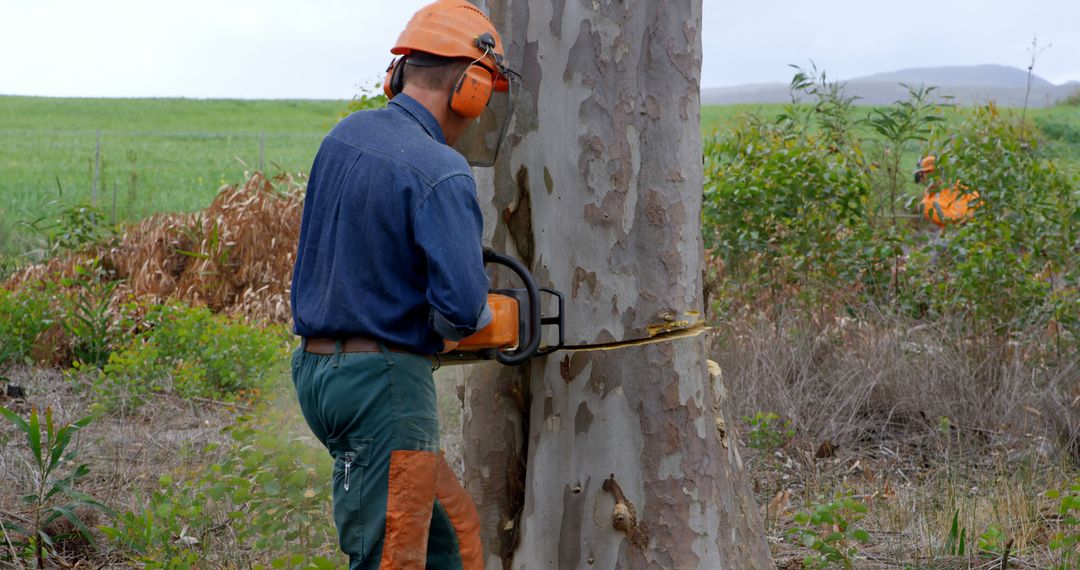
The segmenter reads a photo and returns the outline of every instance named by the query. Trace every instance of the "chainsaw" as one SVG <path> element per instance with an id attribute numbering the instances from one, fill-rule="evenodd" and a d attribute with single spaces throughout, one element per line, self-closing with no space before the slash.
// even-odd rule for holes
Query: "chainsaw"
<path id="1" fill-rule="evenodd" d="M 442 364 L 460 364 L 492 359 L 507 366 L 518 365 L 533 357 L 546 355 L 561 349 L 564 344 L 564 296 L 554 289 L 538 286 L 528 269 L 516 259 L 485 248 L 483 255 L 484 263 L 504 266 L 516 274 L 523 284 L 523 288 L 506 288 L 489 290 L 488 302 L 493 314 L 492 322 L 481 330 L 463 339 L 453 351 L 438 356 Z M 548 294 L 556 299 L 558 313 L 553 316 L 543 316 L 541 309 L 541 294 Z M 544 326 L 555 326 L 557 330 L 557 341 L 555 345 L 540 346 Z"/>

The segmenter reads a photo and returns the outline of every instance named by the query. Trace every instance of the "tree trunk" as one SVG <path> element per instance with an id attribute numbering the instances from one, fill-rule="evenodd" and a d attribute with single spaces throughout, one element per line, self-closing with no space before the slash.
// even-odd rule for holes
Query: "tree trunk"
<path id="1" fill-rule="evenodd" d="M 709 383 L 702 327 L 700 213 L 703 181 L 699 99 L 701 0 L 487 0 L 486 7 L 505 41 L 509 63 L 522 74 L 514 122 L 489 189 L 482 192 L 492 245 L 515 252 L 531 268 L 538 282 L 566 293 L 566 334 L 570 350 L 531 362 L 523 416 L 506 390 L 515 373 L 467 387 L 471 421 L 466 429 L 467 484 L 479 502 L 501 501 L 499 512 L 512 513 L 521 504 L 520 521 L 500 521 L 521 533 L 514 538 L 486 528 L 489 570 L 505 563 L 517 568 L 770 568 L 763 528 L 735 447 L 724 435 L 722 392 Z M 505 442 L 514 425 L 528 426 L 528 437 L 509 453 L 527 455 L 524 497 L 510 487 L 498 491 L 475 474 L 493 465 L 510 465 L 502 443 L 470 452 L 470 441 L 479 442 L 494 433 Z M 507 539 L 517 540 L 512 562 L 505 557 Z M 486 405 L 484 416 L 470 411 Z"/>

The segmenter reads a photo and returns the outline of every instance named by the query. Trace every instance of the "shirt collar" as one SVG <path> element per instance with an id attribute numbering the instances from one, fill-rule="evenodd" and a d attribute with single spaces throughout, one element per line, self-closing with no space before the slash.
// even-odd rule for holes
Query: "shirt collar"
<path id="1" fill-rule="evenodd" d="M 435 140 L 441 143 L 446 144 L 445 138 L 441 127 L 433 115 L 419 102 L 415 99 L 403 93 L 398 93 L 389 103 L 389 105 L 396 105 L 413 117 Z"/>

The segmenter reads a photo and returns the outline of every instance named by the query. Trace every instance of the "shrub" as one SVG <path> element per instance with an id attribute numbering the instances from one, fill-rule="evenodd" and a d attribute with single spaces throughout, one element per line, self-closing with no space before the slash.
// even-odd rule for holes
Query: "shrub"
<path id="1" fill-rule="evenodd" d="M 748 443 L 749 447 L 770 452 L 782 446 L 795 435 L 791 420 L 780 421 L 780 416 L 774 413 L 756 412 L 753 417 L 744 416 L 743 420 L 749 425 L 748 436 Z"/>
<path id="2" fill-rule="evenodd" d="M 866 505 L 852 496 L 840 497 L 829 503 L 812 505 L 808 511 L 800 513 L 795 517 L 796 527 L 788 530 L 787 534 L 793 538 L 800 544 L 815 551 L 815 554 L 806 557 L 803 562 L 805 568 L 823 568 L 836 564 L 840 564 L 849 569 L 858 556 L 860 543 L 866 544 L 871 540 L 868 531 L 859 527 L 858 523 L 863 519 L 868 510 Z"/>
<path id="3" fill-rule="evenodd" d="M 737 280 L 743 295 L 753 297 L 770 292 L 776 294 L 788 286 L 807 291 L 807 285 L 850 279 L 859 264 L 849 262 L 842 254 L 863 217 L 869 186 L 868 178 L 854 155 L 833 146 L 829 139 L 810 133 L 806 126 L 793 120 L 783 119 L 771 122 L 747 116 L 731 133 L 706 141 L 706 184 L 704 192 L 703 223 L 705 244 L 722 259 L 725 275 Z"/>
<path id="4" fill-rule="evenodd" d="M 936 132 L 929 145 L 939 150 L 938 163 L 942 179 L 958 181 L 978 192 L 981 205 L 967 224 L 946 229 L 938 242 L 922 245 L 920 255 L 912 255 L 905 272 L 913 288 L 907 300 L 916 313 L 967 315 L 981 329 L 1000 333 L 1036 327 L 1069 314 L 1077 302 L 1075 248 L 1080 244 L 1074 223 L 1080 218 L 1075 184 L 1051 163 L 1040 159 L 1024 136 L 1020 126 L 991 105 L 971 111 L 958 126 Z"/>
<path id="5" fill-rule="evenodd" d="M 99 367 L 104 364 L 114 343 L 117 342 L 118 325 L 111 309 L 114 293 L 120 282 L 109 277 L 109 273 L 101 267 L 99 260 L 93 259 L 87 266 L 76 265 L 74 269 L 76 277 L 61 279 L 61 284 L 68 289 L 61 299 L 61 323 L 73 342 L 75 356 L 84 364 Z"/>
<path id="6" fill-rule="evenodd" d="M 339 114 L 339 120 L 353 113 L 358 111 L 384 108 L 388 104 L 388 99 L 382 91 L 381 84 L 377 84 L 372 88 L 376 90 L 374 95 L 367 93 L 359 93 L 350 100 L 345 110 Z"/>
<path id="7" fill-rule="evenodd" d="M 852 125 L 850 103 L 839 88 L 822 80 L 818 86 L 800 70 L 791 88 L 808 91 L 817 102 L 809 106 L 789 106 L 773 120 L 747 115 L 728 133 L 706 139 L 703 238 L 710 255 L 705 291 L 722 302 L 708 308 L 721 313 L 760 308 L 772 318 L 786 305 L 795 304 L 814 313 L 843 311 L 860 317 L 863 306 L 918 319 L 960 318 L 973 325 L 977 333 L 1012 340 L 1018 333 L 1065 329 L 1080 339 L 1080 270 L 1075 253 L 1080 248 L 1078 183 L 1043 157 L 1015 117 L 1001 113 L 993 105 L 956 113 L 953 121 L 945 122 L 942 108 L 930 102 L 929 90 L 910 89 L 908 99 Z M 901 167 L 901 154 L 914 148 L 937 155 L 937 176 L 945 185 L 960 184 L 978 194 L 978 207 L 970 220 L 941 230 L 900 220 L 919 216 L 899 214 L 904 202 L 914 202 L 917 196 Z"/>
<path id="8" fill-rule="evenodd" d="M 40 260 L 51 258 L 65 252 L 77 251 L 99 243 L 114 235 L 116 229 L 107 222 L 104 211 L 89 204 L 81 203 L 69 204 L 53 201 L 47 205 L 60 209 L 55 217 L 44 216 L 35 220 L 22 223 L 43 241 L 40 251 L 30 253 Z"/>
<path id="9" fill-rule="evenodd" d="M 178 304 L 152 307 L 142 322 L 143 332 L 138 334 L 123 348 L 111 354 L 101 371 L 94 375 L 93 385 L 97 405 L 107 411 L 134 409 L 142 405 L 151 392 L 172 392 L 184 397 L 227 398 L 263 388 L 271 373 L 285 361 L 285 336 L 279 326 L 255 326 L 212 312 L 206 308 L 193 308 Z"/>
<path id="10" fill-rule="evenodd" d="M 51 295 L 49 291 L 29 288 L 12 291 L 0 288 L 0 342 L 0 364 L 10 361 L 23 361 L 29 359 L 36 340 L 44 333 L 58 323 L 59 314 L 51 305 Z"/>
<path id="11" fill-rule="evenodd" d="M 1080 144 L 1080 127 L 1051 117 L 1040 117 L 1035 117 L 1034 121 L 1041 133 L 1051 140 L 1074 144 Z M 1080 106 L 1080 91 L 1077 94 L 1077 106 Z"/>

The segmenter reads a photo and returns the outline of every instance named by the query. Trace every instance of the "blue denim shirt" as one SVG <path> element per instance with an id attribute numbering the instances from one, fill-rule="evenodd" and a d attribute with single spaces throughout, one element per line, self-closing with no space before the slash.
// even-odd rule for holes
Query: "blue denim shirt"
<path id="1" fill-rule="evenodd" d="M 458 340 L 485 326 L 491 317 L 485 301 L 489 283 L 482 262 L 482 217 L 477 200 L 475 183 L 465 158 L 446 144 L 441 128 L 431 113 L 414 99 L 400 93 L 385 109 L 357 112 L 338 123 L 323 140 L 312 167 L 306 195 L 291 292 L 294 333 L 307 337 L 368 337 L 421 354 L 434 354 L 442 349 L 443 339 Z"/>

